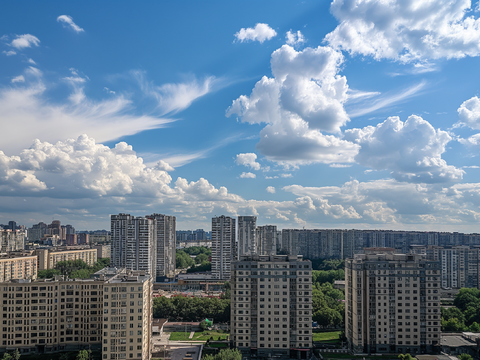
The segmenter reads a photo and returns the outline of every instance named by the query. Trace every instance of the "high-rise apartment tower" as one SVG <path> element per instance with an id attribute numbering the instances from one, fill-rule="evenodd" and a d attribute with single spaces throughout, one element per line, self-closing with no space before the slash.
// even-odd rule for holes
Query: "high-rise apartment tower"
<path id="1" fill-rule="evenodd" d="M 226 280 L 230 280 L 231 262 L 236 258 L 235 237 L 235 218 L 228 217 L 223 215 L 221 216 L 212 218 L 212 273 L 216 279 Z"/>

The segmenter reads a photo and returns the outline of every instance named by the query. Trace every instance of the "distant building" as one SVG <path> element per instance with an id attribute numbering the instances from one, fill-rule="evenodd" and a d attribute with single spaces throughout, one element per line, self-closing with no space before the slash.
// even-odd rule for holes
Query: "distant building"
<path id="1" fill-rule="evenodd" d="M 146 217 L 154 220 L 156 243 L 156 278 L 159 280 L 166 277 L 175 277 L 176 261 L 176 217 L 162 214 L 153 214 Z"/>
<path id="2" fill-rule="evenodd" d="M 67 234 L 66 237 L 66 245 L 69 246 L 77 245 L 77 235 L 75 234 Z"/>
<path id="3" fill-rule="evenodd" d="M 29 241 L 39 241 L 44 237 L 47 232 L 48 228 L 48 225 L 42 222 L 37 223 L 39 224 L 34 224 L 32 227 L 27 229 L 27 236 Z"/>
<path id="4" fill-rule="evenodd" d="M 0 229 L 0 253 L 5 253 L 13 251 L 17 251 L 24 250 L 25 246 L 25 231 L 17 230 L 4 230 Z"/>
<path id="5" fill-rule="evenodd" d="M 238 244 L 238 252 L 237 257 L 245 255 L 252 255 L 257 253 L 258 242 L 256 238 L 256 224 L 257 216 L 238 216 L 238 239 L 237 237 Z"/>
<path id="6" fill-rule="evenodd" d="M 97 259 L 106 258 L 110 258 L 111 254 L 111 245 L 93 245 L 92 248 L 97 250 Z"/>
<path id="7" fill-rule="evenodd" d="M 77 236 L 77 244 L 82 245 L 91 243 L 89 241 L 89 234 L 87 233 L 78 233 Z"/>
<path id="8" fill-rule="evenodd" d="M 231 293 L 231 318 L 230 325 L 232 346 L 242 352 L 242 359 L 310 359 L 312 354 L 312 317 L 313 313 L 312 302 L 312 267 L 310 261 L 303 260 L 302 256 L 288 256 L 284 255 L 268 256 L 240 256 L 240 260 L 232 262 Z"/>
<path id="9" fill-rule="evenodd" d="M 358 254 L 346 260 L 345 269 L 345 331 L 349 349 L 354 353 L 399 353 L 422 354 L 435 352 L 440 344 L 441 324 L 440 297 L 440 277 L 441 271 L 439 262 L 427 260 L 420 255 L 395 254 L 391 252 L 376 253 L 372 251 L 368 254 Z"/>
<path id="10" fill-rule="evenodd" d="M 39 249 L 35 250 L 35 253 L 38 257 L 38 270 L 42 270 L 53 269 L 57 263 L 61 261 L 76 260 L 81 260 L 88 264 L 89 266 L 93 266 L 97 261 L 97 249 L 73 249 L 59 248 L 57 249 Z"/>
<path id="11" fill-rule="evenodd" d="M 236 221 L 233 217 L 221 216 L 212 218 L 212 273 L 216 279 L 226 280 L 230 280 L 231 262 L 236 258 L 235 239 L 235 225 Z"/>
<path id="12" fill-rule="evenodd" d="M 277 227 L 273 225 L 267 225 L 263 226 L 256 227 L 257 250 L 256 254 L 261 255 L 276 255 L 277 231 Z"/>
<path id="13" fill-rule="evenodd" d="M 29 279 L 33 280 L 37 278 L 37 256 L 29 253 L 25 254 L 12 254 L 10 255 L 0 256 L 0 282 L 4 282 L 12 280 Z"/>
<path id="14" fill-rule="evenodd" d="M 111 266 L 133 270 L 143 270 L 155 277 L 157 265 L 157 247 L 155 222 L 153 219 L 141 217 L 135 217 L 128 214 L 121 214 L 117 215 L 111 215 Z"/>

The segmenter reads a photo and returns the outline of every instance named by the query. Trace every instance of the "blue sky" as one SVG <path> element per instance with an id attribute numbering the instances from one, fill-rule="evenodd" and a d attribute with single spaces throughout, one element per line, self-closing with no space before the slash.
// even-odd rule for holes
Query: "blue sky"
<path id="1" fill-rule="evenodd" d="M 335 0 L 331 3 L 314 1 L 102 2 L 9 2 L 0 5 L 0 224 L 14 219 L 27 225 L 56 218 L 82 229 L 109 228 L 109 214 L 124 212 L 142 216 L 154 212 L 176 215 L 178 229 L 210 228 L 212 215 L 257 215 L 259 224 L 272 224 L 282 228 L 371 228 L 477 232 L 480 213 L 480 169 L 477 155 L 480 145 L 480 110 L 479 87 L 480 25 L 478 1 Z"/>

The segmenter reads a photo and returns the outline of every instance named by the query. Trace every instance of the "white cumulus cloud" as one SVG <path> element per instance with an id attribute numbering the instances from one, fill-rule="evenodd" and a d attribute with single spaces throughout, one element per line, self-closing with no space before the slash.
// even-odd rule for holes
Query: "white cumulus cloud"
<path id="1" fill-rule="evenodd" d="M 480 100 L 476 95 L 470 99 L 463 102 L 457 110 L 459 117 L 459 123 L 456 125 L 465 125 L 473 129 L 480 130 Z"/>
<path id="2" fill-rule="evenodd" d="M 276 191 L 275 187 L 271 186 L 268 186 L 266 189 L 267 192 L 273 194 L 276 192 Z"/>
<path id="3" fill-rule="evenodd" d="M 57 17 L 57 22 L 61 22 L 62 23 L 64 27 L 69 27 L 77 33 L 84 32 L 84 29 L 75 24 L 71 16 L 67 15 L 61 15 Z"/>
<path id="4" fill-rule="evenodd" d="M 236 164 L 250 167 L 254 170 L 260 170 L 261 167 L 260 163 L 256 162 L 257 156 L 255 153 L 241 153 L 236 156 L 236 161 L 235 159 Z"/>
<path id="5" fill-rule="evenodd" d="M 262 43 L 267 40 L 269 40 L 277 35 L 276 31 L 267 24 L 263 23 L 257 23 L 254 28 L 243 28 L 235 34 L 236 39 L 241 42 L 248 41 L 258 41 Z"/>
<path id="6" fill-rule="evenodd" d="M 445 150 L 446 144 L 452 140 L 447 132 L 435 129 L 430 123 L 418 116 L 412 115 L 404 123 L 397 117 L 390 117 L 375 127 L 369 126 L 362 129 L 350 129 L 345 131 L 345 138 L 362 146 L 355 157 L 355 161 L 360 164 L 376 170 L 391 170 L 394 177 L 399 180 L 427 183 L 457 181 L 462 179 L 464 171 L 446 163 L 441 157 Z"/>
<path id="7" fill-rule="evenodd" d="M 305 40 L 304 36 L 300 31 L 294 32 L 291 31 L 291 30 L 286 33 L 286 43 L 289 45 L 294 46 L 299 45 L 305 42 Z"/>
<path id="8" fill-rule="evenodd" d="M 284 45 L 272 54 L 271 65 L 273 78 L 264 77 L 257 82 L 250 96 L 243 95 L 236 99 L 226 111 L 226 117 L 237 114 L 243 122 L 267 125 L 260 131 L 260 140 L 256 148 L 269 159 L 281 163 L 297 164 L 313 162 L 351 162 L 358 151 L 359 146 L 332 135 L 324 135 L 322 131 L 337 133 L 350 120 L 343 106 L 347 99 L 348 86 L 345 77 L 337 74 L 343 61 L 342 54 L 328 47 L 309 48 L 299 51 L 288 45 Z"/>
<path id="9" fill-rule="evenodd" d="M 240 176 L 240 178 L 256 178 L 256 175 L 254 173 L 248 172 L 243 172 Z"/>
<path id="10" fill-rule="evenodd" d="M 39 46 L 40 41 L 36 36 L 29 34 L 25 34 L 21 35 L 17 35 L 15 39 L 12 41 L 10 45 L 16 48 L 22 50 L 20 49 L 27 48 L 33 46 Z"/>
<path id="11" fill-rule="evenodd" d="M 478 56 L 480 52 L 480 20 L 471 15 L 471 2 L 466 0 L 334 0 L 331 5 L 331 13 L 341 22 L 332 33 L 327 34 L 326 41 L 335 48 L 344 50 L 354 54 L 370 56 L 378 60 L 385 58 L 405 62 L 425 59 L 454 58 L 462 58 L 466 56 Z"/>

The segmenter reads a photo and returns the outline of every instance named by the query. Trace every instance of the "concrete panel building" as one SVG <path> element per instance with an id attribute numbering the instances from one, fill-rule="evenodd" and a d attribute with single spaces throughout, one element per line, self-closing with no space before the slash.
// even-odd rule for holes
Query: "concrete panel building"
<path id="1" fill-rule="evenodd" d="M 212 218 L 212 273 L 216 279 L 226 280 L 230 280 L 231 262 L 236 259 L 235 226 L 236 221 L 233 217 L 221 216 Z"/>
<path id="2" fill-rule="evenodd" d="M 175 277 L 176 261 L 176 217 L 162 214 L 153 214 L 146 217 L 154 220 L 156 229 L 156 277 L 159 281 L 167 277 Z"/>
<path id="3" fill-rule="evenodd" d="M 0 330 L 0 353 L 17 349 L 23 354 L 36 353 L 45 353 L 70 350 L 75 351 L 82 349 L 102 349 L 102 359 L 126 359 L 149 360 L 151 351 L 152 291 L 151 277 L 143 272 L 125 272 L 125 269 L 105 269 L 95 274 L 96 279 L 64 280 L 62 276 L 55 279 L 32 281 L 13 281 L 0 283 L 3 304 L 0 310 L 1 325 Z"/>
<path id="4" fill-rule="evenodd" d="M 277 227 L 273 225 L 267 225 L 263 226 L 260 226 L 256 228 L 257 250 L 256 254 L 261 255 L 276 255 L 277 237 Z"/>
<path id="5" fill-rule="evenodd" d="M 427 260 L 420 255 L 408 255 L 382 252 L 379 248 L 375 254 L 371 248 L 368 254 L 360 254 L 346 260 L 345 273 L 346 278 L 345 287 L 345 330 L 349 349 L 354 353 L 400 353 L 421 354 L 434 352 L 439 346 L 441 330 L 440 292 L 440 277 L 441 271 L 439 262 Z"/>
<path id="6" fill-rule="evenodd" d="M 153 219 L 141 217 L 135 217 L 128 214 L 121 214 L 117 215 L 111 215 L 111 237 L 112 241 L 111 248 L 111 266 L 126 268 L 130 270 L 143 270 L 150 274 L 156 274 L 157 263 L 156 230 L 155 222 Z"/>
<path id="7" fill-rule="evenodd" d="M 231 292 L 231 345 L 241 351 L 243 360 L 252 358 L 259 359 L 307 359 L 311 358 L 312 338 L 311 320 L 312 316 L 312 267 L 310 261 L 303 260 L 302 256 L 288 256 L 284 255 L 266 256 L 252 255 L 254 256 L 244 256 L 232 263 Z"/>
<path id="8" fill-rule="evenodd" d="M 257 216 L 238 216 L 238 235 L 237 239 L 238 243 L 237 250 L 237 257 L 245 255 L 252 255 L 258 253 L 258 240 L 256 237 L 256 224 Z"/>
<path id="9" fill-rule="evenodd" d="M 76 260 L 81 260 L 88 264 L 89 266 L 93 266 L 97 261 L 97 249 L 72 249 L 60 248 L 58 249 L 36 249 L 34 254 L 38 256 L 38 270 L 42 270 L 53 269 L 57 263 L 61 261 Z"/>
<path id="10" fill-rule="evenodd" d="M 5 253 L 13 251 L 17 251 L 24 250 L 25 246 L 25 231 L 17 230 L 4 229 L 0 229 L 0 253 Z"/>
<path id="11" fill-rule="evenodd" d="M 37 277 L 37 256 L 33 255 L 9 255 L 5 256 L 0 256 L 0 282 L 4 282 L 17 279 L 26 279 L 35 280 Z"/>

